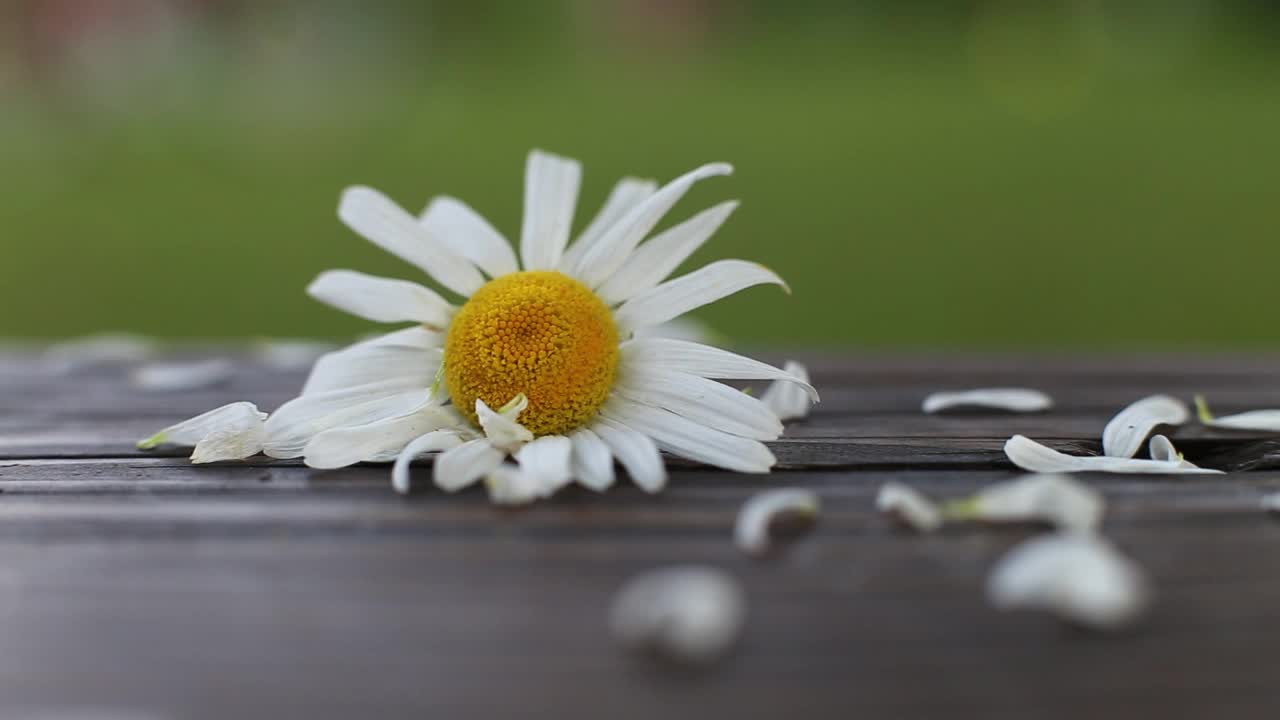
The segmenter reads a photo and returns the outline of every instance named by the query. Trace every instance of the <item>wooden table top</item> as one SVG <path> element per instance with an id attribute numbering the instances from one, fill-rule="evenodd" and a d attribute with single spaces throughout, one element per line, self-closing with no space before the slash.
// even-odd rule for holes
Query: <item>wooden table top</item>
<path id="1" fill-rule="evenodd" d="M 34 348 L 0 352 L 0 718 L 184 719 L 191 718 L 778 718 L 1277 717 L 1280 689 L 1280 521 L 1258 510 L 1259 497 L 1279 488 L 1280 439 L 1184 426 L 1172 438 L 1194 463 L 1236 471 L 1224 476 L 1083 476 L 1109 501 L 1103 532 L 1150 573 L 1156 602 L 1141 625 L 1116 635 L 1089 634 L 1037 613 L 998 613 L 984 601 L 985 576 L 995 560 L 1035 529 L 960 525 L 926 537 L 900 531 L 874 510 L 874 493 L 891 478 L 943 497 L 1018 475 L 1000 452 L 1005 439 L 1019 432 L 1068 452 L 1097 452 L 1105 422 L 1125 404 L 1151 393 L 1206 394 L 1221 413 L 1280 406 L 1280 356 L 803 354 L 824 402 L 773 446 L 782 466 L 772 476 L 747 476 L 676 463 L 668 490 L 651 497 L 624 482 L 603 496 L 576 487 L 526 509 L 493 508 L 482 492 L 393 494 L 386 465 L 317 472 L 290 460 L 191 466 L 180 456 L 140 452 L 132 444 L 156 429 L 232 400 L 250 400 L 269 410 L 299 390 L 303 373 L 274 370 L 238 355 L 235 377 L 221 387 L 183 392 L 144 392 L 131 388 L 121 367 L 51 375 Z M 737 651 L 709 670 L 677 670 L 625 652 L 610 637 L 606 619 L 612 594 L 628 577 L 650 568 L 689 561 L 720 566 L 742 580 L 750 615 Z M 818 491 L 825 506 L 816 526 L 764 559 L 747 558 L 732 544 L 731 527 L 741 503 L 760 489 L 804 486 Z M 1038 415 L 925 416 L 919 405 L 929 392 L 984 386 L 1030 386 L 1053 394 L 1058 409 Z"/>

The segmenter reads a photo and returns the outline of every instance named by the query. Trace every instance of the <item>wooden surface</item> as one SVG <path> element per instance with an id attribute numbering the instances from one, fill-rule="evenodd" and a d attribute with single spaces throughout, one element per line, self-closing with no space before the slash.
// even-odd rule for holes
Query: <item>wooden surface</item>
<path id="1" fill-rule="evenodd" d="M 34 350 L 0 352 L 0 718 L 187 719 L 191 718 L 777 718 L 1277 717 L 1280 707 L 1280 522 L 1258 510 L 1259 497 L 1280 487 L 1280 441 L 1264 435 L 1183 428 L 1173 438 L 1189 459 L 1222 468 L 1256 468 L 1222 477 L 1088 476 L 1109 500 L 1104 532 L 1151 573 L 1158 596 L 1143 624 L 1119 636 L 1095 636 L 1036 614 L 1000 614 L 986 605 L 982 588 L 991 563 L 1033 529 L 957 527 L 927 538 L 898 532 L 872 509 L 879 484 L 896 478 L 938 496 L 957 496 L 1013 475 L 999 448 L 1016 431 L 1074 452 L 1096 451 L 1105 421 L 1124 404 L 1153 392 L 1206 393 L 1221 412 L 1280 405 L 1280 357 L 1128 357 L 811 355 L 806 357 L 825 402 L 774 447 L 785 468 L 768 477 L 750 477 L 678 464 L 667 492 L 650 497 L 625 484 L 604 496 L 576 489 L 524 511 L 491 508 L 482 493 L 393 495 L 385 466 L 317 472 L 287 461 L 192 467 L 179 457 L 140 453 L 132 442 L 164 425 L 237 398 L 272 408 L 298 389 L 302 376 L 243 362 L 225 387 L 184 393 L 145 393 L 131 389 L 119 367 L 51 376 Z M 640 570 L 688 561 L 719 565 L 741 578 L 751 613 L 738 651 L 709 671 L 681 671 L 621 652 L 606 631 L 607 606 L 618 585 Z M 748 559 L 733 547 L 729 531 L 740 503 L 760 488 L 790 485 L 813 487 L 825 502 L 818 526 L 767 559 Z M 932 390 L 1023 384 L 1053 393 L 1060 409 L 1036 416 L 922 416 L 919 402 Z"/>

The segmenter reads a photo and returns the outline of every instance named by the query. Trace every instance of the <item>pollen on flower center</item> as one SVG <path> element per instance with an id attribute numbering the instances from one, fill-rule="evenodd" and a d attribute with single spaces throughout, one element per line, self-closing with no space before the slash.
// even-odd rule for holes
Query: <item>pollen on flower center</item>
<path id="1" fill-rule="evenodd" d="M 585 285 L 557 271 L 524 271 L 500 277 L 482 286 L 454 316 L 448 332 L 445 350 L 445 378 L 455 407 L 476 424 L 475 402 L 476 398 L 497 409 L 522 392 L 530 399 L 528 407 L 518 421 L 536 435 L 563 434 L 588 422 L 608 396 L 618 365 L 618 331 L 608 306 Z"/>

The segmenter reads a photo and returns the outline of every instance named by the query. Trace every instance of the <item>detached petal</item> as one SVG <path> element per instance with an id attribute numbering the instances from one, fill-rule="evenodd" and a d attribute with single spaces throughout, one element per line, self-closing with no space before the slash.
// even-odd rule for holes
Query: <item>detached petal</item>
<path id="1" fill-rule="evenodd" d="M 1098 472 L 1148 474 L 1222 474 L 1219 470 L 1201 468 L 1177 459 L 1140 459 L 1098 456 L 1070 456 L 1047 447 L 1021 435 L 1016 435 L 1005 443 L 1005 452 L 1010 461 L 1019 467 L 1030 472 L 1046 473 Z"/>
<path id="2" fill-rule="evenodd" d="M 1160 425 L 1181 425 L 1189 420 L 1190 412 L 1186 404 L 1180 400 L 1166 395 L 1155 395 L 1138 401 L 1125 408 L 1110 421 L 1104 429 L 1103 438 L 1104 454 L 1111 457 L 1130 458 L 1136 454 L 1151 433 Z"/>
<path id="3" fill-rule="evenodd" d="M 385 323 L 414 322 L 437 329 L 447 327 L 455 309 L 437 293 L 421 285 L 408 281 L 379 277 L 349 270 L 331 270 L 320 274 L 307 288 L 307 292 L 312 298 L 355 316 L 375 322 Z"/>
<path id="4" fill-rule="evenodd" d="M 637 294 L 622 305 L 615 313 L 615 319 L 624 334 L 638 328 L 662 323 L 702 306 L 716 301 L 747 288 L 761 284 L 776 284 L 787 290 L 786 284 L 775 273 L 759 264 L 741 260 L 720 260 L 712 263 L 700 269 Z"/>
<path id="5" fill-rule="evenodd" d="M 1050 611 L 1065 619 L 1098 629 L 1113 630 L 1127 625 L 1138 619 L 1148 606 L 1149 596 L 1148 584 L 1141 569 L 1102 538 L 1092 534 L 1060 533 L 1052 536 L 1033 538 L 1016 547 L 998 562 L 988 579 L 987 592 L 990 602 L 1000 610 L 1033 609 Z"/>
<path id="6" fill-rule="evenodd" d="M 525 199 L 520 252 L 524 270 L 548 270 L 556 268 L 567 245 L 581 180 L 581 165 L 573 160 L 535 150 L 528 157 L 525 180 Z"/>
<path id="7" fill-rule="evenodd" d="M 770 527 L 777 521 L 797 518 L 810 521 L 819 513 L 820 501 L 815 492 L 795 487 L 765 491 L 752 496 L 741 508 L 736 518 L 734 534 L 737 547 L 750 554 L 760 554 L 768 550 L 770 545 Z"/>
<path id="8" fill-rule="evenodd" d="M 1198 415 L 1202 424 L 1217 428 L 1236 430 L 1268 432 L 1280 432 L 1280 409 L 1256 410 L 1227 416 L 1215 417 L 1211 412 L 1203 396 L 1196 396 L 1195 401 Z"/>
<path id="9" fill-rule="evenodd" d="M 746 615 L 746 595 L 736 580 L 721 569 L 697 566 L 676 566 L 649 571 L 628 581 L 615 595 L 610 612 L 610 628 L 618 641 L 632 648 L 656 652 L 675 662 L 694 664 L 704 664 L 719 658 L 731 649 L 741 631 Z"/>
<path id="10" fill-rule="evenodd" d="M 922 409 L 924 413 L 931 414 L 959 408 L 980 408 L 1022 413 L 1041 412 L 1053 407 L 1053 399 L 1041 391 L 1024 388 L 984 388 L 957 392 L 940 392 L 934 393 L 925 398 Z"/>
<path id="11" fill-rule="evenodd" d="M 1096 530 L 1102 519 L 1104 504 L 1102 496 L 1091 488 L 1064 475 L 1038 474 L 988 486 L 960 506 L 969 510 L 962 516 L 992 522 L 1012 522 L 1045 521 L 1063 529 L 1086 531 Z"/>
<path id="12" fill-rule="evenodd" d="M 919 532 L 933 532 L 942 526 L 944 520 L 940 508 L 931 500 L 907 485 L 897 482 L 888 482 L 881 487 L 877 496 L 876 505 L 880 512 L 893 516 L 900 522 Z"/>
<path id="13" fill-rule="evenodd" d="M 230 428 L 214 431 L 197 443 L 190 458 L 193 464 L 200 464 L 231 460 L 239 460 L 262 453 L 265 439 L 264 424 L 260 421 L 237 428 Z"/>
<path id="14" fill-rule="evenodd" d="M 789 380 L 774 380 L 759 399 L 782 421 L 801 419 L 808 416 L 813 402 L 803 385 Z M 794 361 L 787 361 L 783 370 L 807 385 L 810 380 L 806 366 Z"/>

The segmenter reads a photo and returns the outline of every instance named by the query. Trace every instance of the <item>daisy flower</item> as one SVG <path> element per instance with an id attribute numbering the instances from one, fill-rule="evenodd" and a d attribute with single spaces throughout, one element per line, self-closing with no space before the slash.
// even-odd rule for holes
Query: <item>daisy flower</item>
<path id="1" fill-rule="evenodd" d="M 483 481 L 495 501 L 515 503 L 546 496 L 573 480 L 599 491 L 613 484 L 615 459 L 641 488 L 656 493 L 667 481 L 660 450 L 728 470 L 767 473 L 776 460 L 764 443 L 781 435 L 783 423 L 767 404 L 716 380 L 778 380 L 794 383 L 816 401 L 811 384 L 778 368 L 709 345 L 651 334 L 652 329 L 743 289 L 761 284 L 787 285 L 767 267 L 740 260 L 721 260 L 674 279 L 667 279 L 734 212 L 737 202 L 722 203 L 649 238 L 651 231 L 695 182 L 732 173 L 727 164 L 706 164 L 660 187 L 651 181 L 623 178 L 572 245 L 569 238 L 581 177 L 578 162 L 535 150 L 527 159 L 522 233 L 517 251 L 489 222 L 456 198 L 438 197 L 416 218 L 374 189 L 353 186 L 342 194 L 338 215 L 354 232 L 419 269 L 457 301 L 416 282 L 335 269 L 321 274 L 307 290 L 314 298 L 372 322 L 415 324 L 326 355 L 317 361 L 300 396 L 284 404 L 264 422 L 261 451 L 278 458 L 302 457 L 310 467 L 332 468 L 365 461 L 394 461 L 393 482 L 400 492 L 409 489 L 409 463 L 418 456 L 439 452 L 434 464 L 435 484 L 449 492 Z"/>

